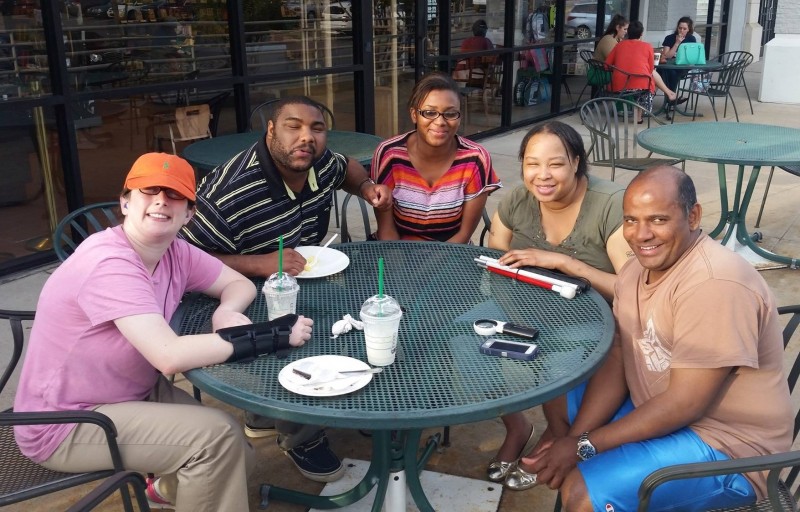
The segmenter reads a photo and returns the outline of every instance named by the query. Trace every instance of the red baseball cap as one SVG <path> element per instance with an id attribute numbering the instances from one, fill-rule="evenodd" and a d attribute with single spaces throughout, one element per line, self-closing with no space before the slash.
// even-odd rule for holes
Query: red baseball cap
<path id="1" fill-rule="evenodd" d="M 131 190 L 156 186 L 170 188 L 180 193 L 192 201 L 196 201 L 196 191 L 195 172 L 191 165 L 184 159 L 172 154 L 155 152 L 141 155 L 134 163 L 125 180 L 124 187 Z"/>

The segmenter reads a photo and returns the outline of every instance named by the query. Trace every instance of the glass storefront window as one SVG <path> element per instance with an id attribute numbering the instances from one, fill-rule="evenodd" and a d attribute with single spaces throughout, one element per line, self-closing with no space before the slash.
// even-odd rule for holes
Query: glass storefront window
<path id="1" fill-rule="evenodd" d="M 589 39 L 601 36 L 614 14 L 621 13 L 627 17 L 629 10 L 629 2 L 624 0 L 607 0 L 605 4 L 604 21 L 599 31 L 597 30 L 599 1 L 595 0 L 568 0 L 566 3 L 564 27 L 565 33 L 565 37 L 569 38 L 584 39 Z"/>
<path id="2" fill-rule="evenodd" d="M 352 74 L 343 73 L 322 76 L 311 79 L 298 78 L 281 81 L 273 81 L 254 84 L 250 87 L 251 104 L 253 108 L 266 101 L 288 96 L 302 95 L 307 96 L 329 108 L 334 117 L 336 130 L 355 131 L 354 79 Z M 259 126 L 251 126 L 251 129 L 258 130 L 263 129 Z"/>
<path id="3" fill-rule="evenodd" d="M 6 7 L 7 2 L 3 2 L 3 23 L 0 32 L 0 98 L 5 100 L 22 97 L 37 96 L 48 92 L 48 61 L 45 49 L 44 34 L 41 25 L 41 8 L 39 0 L 13 1 Z"/>
<path id="4" fill-rule="evenodd" d="M 246 0 L 245 5 L 245 35 L 248 71 L 252 74 L 259 75 L 273 73 L 345 66 L 353 64 L 352 34 L 353 26 L 353 4 L 346 0 L 284 0 L 280 2 L 263 2 L 255 0 Z"/>
<path id="5" fill-rule="evenodd" d="M 200 3 L 179 0 L 171 3 L 165 1 L 146 4 L 138 2 L 83 2 L 75 7 L 69 2 L 65 3 L 61 13 L 70 85 L 76 92 L 104 88 L 122 87 L 225 75 L 230 75 L 230 49 L 224 1 L 208 1 Z"/>
<path id="6" fill-rule="evenodd" d="M 5 261 L 49 249 L 49 237 L 58 220 L 66 211 L 63 176 L 58 157 L 58 140 L 53 128 L 51 110 L 43 107 L 32 109 L 15 109 L 4 111 L 0 119 L 0 152 L 3 156 L 3 166 L 0 172 L 0 207 L 3 213 L 0 217 L 0 269 Z"/>

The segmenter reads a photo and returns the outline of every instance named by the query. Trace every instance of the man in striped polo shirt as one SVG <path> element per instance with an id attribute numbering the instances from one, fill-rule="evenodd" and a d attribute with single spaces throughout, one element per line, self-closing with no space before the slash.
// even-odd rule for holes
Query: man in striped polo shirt
<path id="1" fill-rule="evenodd" d="M 303 270 L 306 260 L 294 247 L 319 244 L 327 233 L 334 191 L 340 189 L 358 195 L 378 209 L 391 208 L 391 191 L 385 186 L 375 184 L 360 163 L 327 149 L 327 128 L 322 111 L 316 102 L 305 96 L 283 98 L 275 104 L 268 121 L 266 136 L 251 147 L 215 169 L 200 182 L 197 193 L 196 213 L 180 235 L 189 242 L 208 251 L 229 266 L 245 275 L 267 277 L 278 270 L 278 237 L 284 236 L 283 270 L 295 276 Z M 327 438 L 321 427 L 274 420 L 245 412 L 245 433 L 251 437 L 263 437 L 277 432 L 279 445 L 306 477 L 312 480 L 326 482 L 339 479 L 344 471 L 341 461 L 329 448 Z"/>

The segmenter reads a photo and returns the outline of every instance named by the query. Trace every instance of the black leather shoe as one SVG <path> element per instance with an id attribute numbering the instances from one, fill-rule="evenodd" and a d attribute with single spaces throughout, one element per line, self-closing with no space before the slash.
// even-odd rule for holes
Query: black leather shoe
<path id="1" fill-rule="evenodd" d="M 687 102 L 689 98 L 688 97 L 685 97 L 678 99 L 675 101 L 675 105 L 679 105 Z"/>

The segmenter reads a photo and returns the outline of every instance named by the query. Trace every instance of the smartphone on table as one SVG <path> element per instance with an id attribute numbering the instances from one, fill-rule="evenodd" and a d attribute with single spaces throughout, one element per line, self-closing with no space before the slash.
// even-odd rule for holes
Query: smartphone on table
<path id="1" fill-rule="evenodd" d="M 513 359 L 525 360 L 528 361 L 532 360 L 537 356 L 539 349 L 537 345 L 533 343 L 522 342 L 489 338 L 480 347 L 480 353 Z"/>

